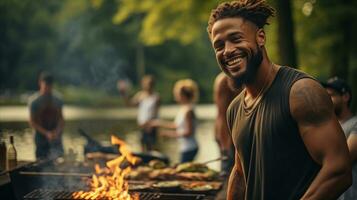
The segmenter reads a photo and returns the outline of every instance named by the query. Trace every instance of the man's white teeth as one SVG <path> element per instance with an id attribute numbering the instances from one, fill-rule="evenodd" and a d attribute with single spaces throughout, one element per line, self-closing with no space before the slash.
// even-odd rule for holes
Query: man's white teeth
<path id="1" fill-rule="evenodd" d="M 228 61 L 228 65 L 233 65 L 242 61 L 242 58 L 238 58 Z"/>

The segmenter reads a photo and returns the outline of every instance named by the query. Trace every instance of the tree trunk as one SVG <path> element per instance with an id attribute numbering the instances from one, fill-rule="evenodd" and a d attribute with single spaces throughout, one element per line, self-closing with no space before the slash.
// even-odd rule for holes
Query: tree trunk
<path id="1" fill-rule="evenodd" d="M 277 9 L 278 31 L 278 50 L 280 57 L 280 64 L 285 65 L 287 65 L 295 68 L 296 67 L 297 67 L 296 50 L 297 52 L 294 37 L 294 22 L 292 16 L 291 1 L 289 0 L 278 0 L 276 1 Z"/>
<path id="2" fill-rule="evenodd" d="M 341 38 L 339 43 L 335 44 L 335 47 L 331 49 L 331 55 L 335 55 L 335 57 L 332 63 L 330 74 L 332 76 L 337 76 L 346 80 L 348 80 L 353 77 L 349 77 L 350 68 L 351 42 L 352 23 L 353 23 L 352 19 L 347 15 L 342 18 L 340 23 L 336 25 L 338 26 L 337 30 L 341 30 Z M 343 0 L 343 2 L 346 7 L 351 6 L 351 0 Z"/>
<path id="3" fill-rule="evenodd" d="M 339 29 L 342 33 L 340 43 L 335 44 L 333 48 L 332 46 L 331 53 L 331 55 L 335 55 L 336 56 L 332 62 L 331 70 L 330 72 L 330 76 L 337 76 L 346 80 L 350 79 L 349 78 L 348 73 L 349 75 L 350 55 L 350 35 L 351 27 L 349 22 L 345 21 L 345 22 L 341 23 L 341 29 Z"/>

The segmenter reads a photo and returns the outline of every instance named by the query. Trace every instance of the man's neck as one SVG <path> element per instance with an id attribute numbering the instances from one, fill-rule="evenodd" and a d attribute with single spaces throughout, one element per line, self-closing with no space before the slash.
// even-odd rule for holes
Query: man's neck
<path id="1" fill-rule="evenodd" d="M 251 81 L 251 83 L 244 84 L 247 91 L 247 95 L 254 99 L 255 98 L 259 96 L 261 92 L 265 88 L 269 86 L 275 76 L 275 72 L 274 65 L 268 60 L 270 59 L 265 58 L 260 65 L 254 80 Z"/>

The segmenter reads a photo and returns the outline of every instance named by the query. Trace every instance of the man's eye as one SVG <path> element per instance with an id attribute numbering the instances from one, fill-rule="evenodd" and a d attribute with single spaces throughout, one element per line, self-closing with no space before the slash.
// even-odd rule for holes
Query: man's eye
<path id="1" fill-rule="evenodd" d="M 222 50 L 224 47 L 223 45 L 218 45 L 214 47 L 216 51 Z"/>
<path id="2" fill-rule="evenodd" d="M 233 38 L 232 41 L 237 43 L 241 41 L 241 38 Z"/>

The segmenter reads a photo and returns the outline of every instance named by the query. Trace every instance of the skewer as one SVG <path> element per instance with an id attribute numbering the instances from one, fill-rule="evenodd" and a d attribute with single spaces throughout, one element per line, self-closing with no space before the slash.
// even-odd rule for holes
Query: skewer
<path id="1" fill-rule="evenodd" d="M 214 159 L 206 161 L 200 164 L 206 165 L 206 164 L 218 161 L 222 160 L 226 160 L 229 158 L 226 156 L 221 156 L 221 157 Z"/>
<path id="2" fill-rule="evenodd" d="M 56 172 L 28 172 L 20 171 L 19 174 L 24 175 L 32 175 L 49 176 L 76 176 L 87 177 L 91 177 L 92 175 L 93 174 L 85 173 L 72 173 Z"/>

